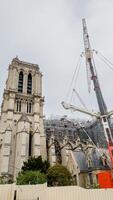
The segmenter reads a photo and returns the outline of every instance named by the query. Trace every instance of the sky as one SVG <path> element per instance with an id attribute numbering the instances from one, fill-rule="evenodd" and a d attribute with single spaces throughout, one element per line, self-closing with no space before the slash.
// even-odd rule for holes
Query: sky
<path id="1" fill-rule="evenodd" d="M 0 0 L 0 102 L 2 102 L 2 98 L 8 71 L 9 64 L 14 57 L 18 56 L 20 60 L 28 61 L 29 62 L 39 64 L 41 72 L 43 73 L 43 96 L 45 96 L 44 115 L 47 117 L 66 115 L 77 118 L 78 117 L 86 117 L 86 115 L 75 113 L 70 113 L 61 106 L 61 102 L 66 100 L 67 96 L 71 95 L 71 88 L 69 91 L 69 87 L 80 55 L 84 50 L 82 27 L 82 18 L 86 19 L 89 34 L 92 47 L 100 52 L 109 60 L 113 63 L 113 0 L 37 0 Z M 109 69 L 100 59 L 95 57 L 95 62 L 103 95 L 107 105 L 108 110 L 113 109 L 113 70 Z M 88 93 L 87 88 L 87 84 L 85 63 L 85 59 L 83 57 L 76 86 L 76 89 L 79 94 L 90 111 L 91 110 L 98 111 L 98 107 L 92 86 L 91 94 Z M 74 96 L 75 106 L 82 107 L 76 95 Z"/>

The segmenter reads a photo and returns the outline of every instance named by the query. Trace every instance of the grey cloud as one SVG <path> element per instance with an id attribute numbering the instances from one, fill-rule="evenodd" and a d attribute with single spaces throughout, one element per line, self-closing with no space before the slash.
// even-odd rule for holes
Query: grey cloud
<path id="1" fill-rule="evenodd" d="M 70 114 L 61 107 L 60 102 L 65 99 L 68 87 L 71 80 L 72 74 L 74 72 L 77 60 L 80 54 L 83 50 L 82 28 L 81 21 L 81 17 L 86 17 L 89 32 L 93 48 L 98 49 L 112 61 L 113 37 L 113 16 L 112 12 L 113 8 L 113 2 L 110 0 L 93 0 L 89 1 L 77 0 L 15 0 L 6 1 L 8 0 L 0 0 L 0 74 L 1 72 L 0 87 L 0 97 L 2 98 L 3 89 L 5 85 L 5 80 L 7 76 L 7 67 L 12 58 L 18 55 L 20 59 L 40 64 L 40 68 L 44 75 L 43 78 L 43 93 L 45 97 L 45 107 L 44 111 L 46 115 L 55 114 L 53 115 L 66 114 Z M 106 69 L 103 63 L 97 62 L 96 64 L 105 98 L 109 108 L 113 108 L 113 91 L 111 87 L 112 83 L 112 72 Z M 97 106 L 93 91 L 92 91 L 91 95 L 88 94 L 87 89 L 86 75 L 85 68 L 85 64 L 82 65 L 77 85 L 77 89 L 89 108 L 98 110 Z M 79 105 L 79 101 L 75 98 L 77 105 Z M 74 115 L 77 117 L 78 113 Z"/>

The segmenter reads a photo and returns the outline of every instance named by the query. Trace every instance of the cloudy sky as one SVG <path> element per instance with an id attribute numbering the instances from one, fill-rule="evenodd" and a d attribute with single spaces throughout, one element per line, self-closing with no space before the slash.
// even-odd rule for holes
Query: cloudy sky
<path id="1" fill-rule="evenodd" d="M 43 75 L 43 94 L 45 97 L 44 113 L 46 116 L 70 114 L 62 108 L 61 101 L 66 99 L 67 92 L 80 54 L 84 51 L 81 19 L 86 18 L 88 28 L 92 46 L 92 48 L 99 51 L 113 63 L 113 0 L 9 0 L 0 0 L 0 78 L 0 99 L 2 100 L 3 91 L 5 86 L 5 81 L 7 77 L 7 72 L 8 66 L 12 59 L 18 55 L 19 59 L 30 62 L 39 64 Z M 113 108 L 113 71 L 111 70 L 102 62 L 97 57 L 96 65 L 104 97 L 109 109 Z M 84 58 L 83 60 L 80 69 L 76 88 L 89 110 L 98 110 L 96 101 L 93 90 L 89 96 L 87 90 L 87 85 L 85 65 Z M 80 106 L 80 103 L 75 95 L 75 102 L 76 106 Z M 80 116 L 76 112 L 75 117 Z"/>

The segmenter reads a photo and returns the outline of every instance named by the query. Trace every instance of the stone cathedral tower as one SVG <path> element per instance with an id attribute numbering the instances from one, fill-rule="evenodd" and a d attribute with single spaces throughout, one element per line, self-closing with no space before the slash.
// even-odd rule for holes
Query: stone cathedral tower
<path id="1" fill-rule="evenodd" d="M 23 162 L 27 160 L 29 156 L 33 156 L 37 157 L 41 154 L 43 159 L 46 159 L 46 141 L 44 133 L 43 122 L 43 107 L 44 99 L 42 96 L 42 74 L 39 69 L 38 65 L 25 62 L 21 61 L 16 57 L 12 61 L 10 65 L 9 64 L 8 78 L 6 82 L 6 89 L 4 90 L 2 107 L 1 108 L 0 133 L 0 173 L 9 177 L 15 178 L 21 169 Z"/>

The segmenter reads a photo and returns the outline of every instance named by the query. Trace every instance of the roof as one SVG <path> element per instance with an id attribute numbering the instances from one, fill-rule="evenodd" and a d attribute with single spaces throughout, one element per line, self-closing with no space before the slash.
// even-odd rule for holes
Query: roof
<path id="1" fill-rule="evenodd" d="M 85 153 L 82 151 L 81 150 L 73 152 L 74 157 L 77 163 L 80 170 L 80 172 L 86 172 L 96 170 L 100 170 L 98 169 L 102 170 L 109 169 L 109 166 L 108 165 L 104 166 L 102 163 L 101 157 L 96 149 L 95 148 L 92 152 L 92 156 L 91 154 L 92 160 L 92 167 L 88 168 L 88 165 Z"/>

